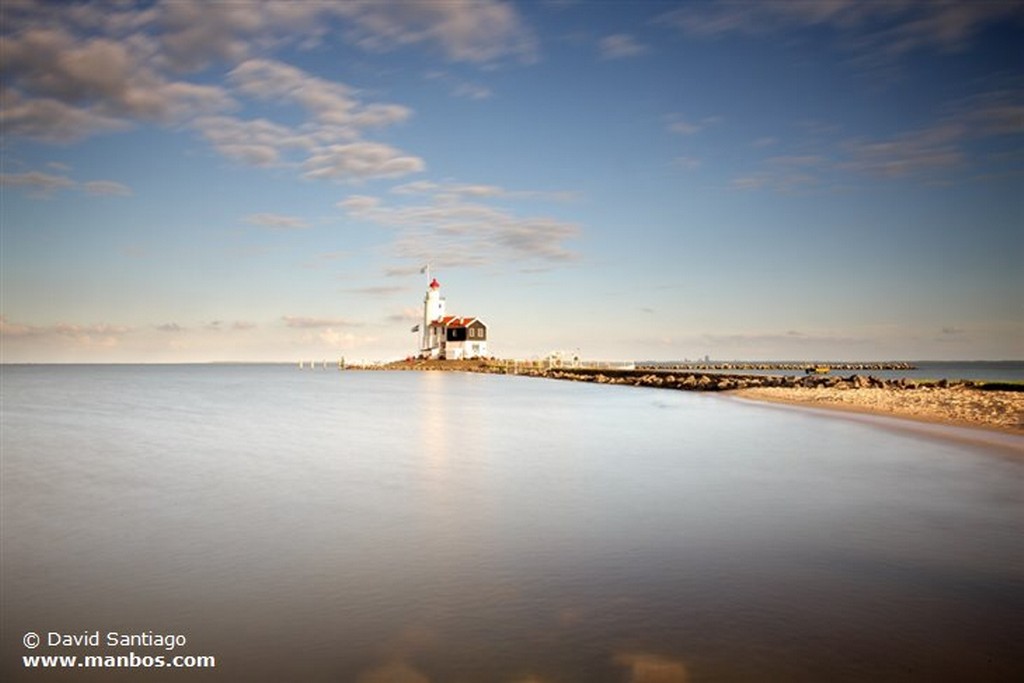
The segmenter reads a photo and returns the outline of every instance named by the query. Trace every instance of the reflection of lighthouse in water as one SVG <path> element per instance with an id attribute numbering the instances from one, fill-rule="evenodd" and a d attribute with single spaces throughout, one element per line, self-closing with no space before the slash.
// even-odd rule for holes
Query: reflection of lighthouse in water
<path id="1" fill-rule="evenodd" d="M 430 324 L 439 320 L 445 315 L 445 299 L 439 295 L 440 285 L 435 277 L 429 284 L 424 301 L 424 310 L 422 328 L 422 338 L 421 351 L 429 353 L 431 349 L 439 347 L 439 340 L 430 338 L 438 333 L 437 327 Z"/>

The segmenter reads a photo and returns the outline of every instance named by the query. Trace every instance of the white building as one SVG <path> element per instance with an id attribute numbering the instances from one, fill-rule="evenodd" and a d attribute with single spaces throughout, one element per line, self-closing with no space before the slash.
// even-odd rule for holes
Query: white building
<path id="1" fill-rule="evenodd" d="M 435 277 L 430 283 L 425 296 L 422 327 L 421 356 L 431 358 L 449 360 L 479 358 L 487 355 L 487 325 L 477 318 L 445 315 L 445 299 L 440 296 L 440 285 Z"/>

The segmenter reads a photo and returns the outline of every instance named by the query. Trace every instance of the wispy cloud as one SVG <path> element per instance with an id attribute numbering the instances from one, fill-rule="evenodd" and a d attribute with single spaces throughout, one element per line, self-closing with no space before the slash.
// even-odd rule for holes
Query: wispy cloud
<path id="1" fill-rule="evenodd" d="M 408 288 L 403 286 L 385 285 L 380 286 L 372 286 L 346 289 L 345 291 L 357 294 L 362 294 L 373 297 L 386 297 L 398 293 L 407 292 Z"/>
<path id="2" fill-rule="evenodd" d="M 649 51 L 649 47 L 637 41 L 635 37 L 629 34 L 614 34 L 603 37 L 598 44 L 602 58 L 608 60 L 621 59 L 639 56 Z"/>
<path id="3" fill-rule="evenodd" d="M 309 227 L 308 223 L 298 217 L 272 213 L 258 213 L 248 215 L 244 220 L 250 224 L 277 230 L 290 230 L 305 229 Z"/>
<path id="4" fill-rule="evenodd" d="M 434 186 L 420 185 L 412 190 L 408 185 L 395 188 L 398 195 L 443 190 L 429 197 L 429 203 L 413 204 L 390 204 L 377 197 L 355 194 L 336 204 L 351 217 L 387 227 L 397 231 L 393 246 L 398 256 L 414 260 L 419 263 L 430 261 L 438 265 L 478 266 L 497 262 L 524 261 L 568 262 L 576 255 L 565 243 L 581 233 L 578 225 L 548 217 L 522 216 L 506 208 L 485 204 L 484 200 L 505 196 L 504 190 L 490 186 Z"/>
<path id="5" fill-rule="evenodd" d="M 513 59 L 527 63 L 537 61 L 539 54 L 538 43 L 532 32 L 512 4 L 495 0 L 453 0 L 446 2 L 376 3 L 343 3 L 336 9 L 350 22 L 347 34 L 351 41 L 368 50 L 380 52 L 391 51 L 404 46 L 423 44 L 436 46 L 449 61 L 485 64 L 504 59 Z"/>
<path id="6" fill-rule="evenodd" d="M 491 88 L 480 83 L 468 81 L 453 75 L 446 71 L 432 70 L 423 75 L 426 80 L 443 84 L 454 97 L 478 101 L 490 99 L 494 94 Z"/>
<path id="7" fill-rule="evenodd" d="M 356 142 L 347 144 L 329 145 L 319 150 L 305 161 L 303 177 L 311 179 L 334 179 L 341 180 L 375 178 L 394 178 L 425 170 L 425 162 L 419 157 L 403 154 L 398 150 L 386 144 L 367 142 Z"/>
<path id="8" fill-rule="evenodd" d="M 681 114 L 674 113 L 666 117 L 666 127 L 669 132 L 682 135 L 692 135 L 701 131 L 719 122 L 719 117 L 715 116 L 705 117 L 698 121 L 685 118 Z"/>
<path id="9" fill-rule="evenodd" d="M 28 190 L 33 196 L 46 198 L 51 196 L 60 189 L 75 187 L 77 183 L 73 180 L 65 176 L 60 176 L 34 171 L 17 174 L 0 174 L 0 186 L 17 187 Z"/>
<path id="10" fill-rule="evenodd" d="M 218 152 L 235 161 L 254 166 L 291 166 L 301 170 L 303 177 L 308 179 L 351 180 L 398 177 L 423 170 L 426 166 L 422 159 L 385 144 L 365 139 L 369 131 L 394 125 L 408 119 L 412 114 L 411 109 L 398 104 L 365 102 L 352 87 L 317 77 L 293 66 L 269 59 L 252 59 L 242 63 L 229 73 L 229 80 L 238 96 L 275 104 L 297 104 L 309 118 L 299 126 L 288 125 L 262 118 L 248 120 L 224 115 L 199 117 L 191 124 Z"/>
<path id="11" fill-rule="evenodd" d="M 98 180 L 96 181 L 88 181 L 83 183 L 83 187 L 88 194 L 100 196 L 132 196 L 132 190 L 127 185 L 115 181 L 105 180 Z"/>
<path id="12" fill-rule="evenodd" d="M 128 129 L 142 122 L 195 128 L 218 152 L 235 161 L 256 166 L 293 165 L 307 178 L 345 180 L 400 176 L 424 169 L 424 160 L 385 144 L 367 139 L 368 132 L 406 121 L 413 112 L 401 104 L 366 101 L 359 91 L 344 84 L 315 76 L 283 62 L 252 55 L 306 37 L 314 42 L 333 29 L 364 47 L 379 49 L 418 44 L 439 44 L 453 60 L 485 63 L 517 54 L 526 55 L 529 33 L 513 6 L 495 2 L 418 3 L 214 3 L 179 0 L 140 7 L 120 4 L 102 8 L 83 4 L 63 13 L 43 3 L 12 4 L 3 8 L 5 23 L 1 124 L 5 135 L 27 136 L 53 142 L 68 142 L 93 134 Z M 299 106 L 307 120 L 286 124 L 262 118 L 246 119 L 228 114 L 244 105 L 243 100 Z M 228 64 L 226 87 L 182 79 L 182 74 L 208 65 L 213 60 Z M 110 185 L 91 185 L 85 190 L 100 194 L 124 194 Z M 465 89 L 461 96 L 484 97 L 485 90 Z"/>
<path id="13" fill-rule="evenodd" d="M 0 316 L 0 336 L 13 339 L 28 338 L 42 342 L 51 341 L 61 341 L 80 346 L 99 347 L 109 347 L 116 346 L 124 336 L 133 332 L 132 327 L 103 323 L 85 324 L 62 322 L 43 326 L 9 322 L 5 316 Z"/>
<path id="14" fill-rule="evenodd" d="M 695 170 L 701 166 L 701 160 L 695 157 L 689 156 L 678 156 L 673 161 L 673 165 L 679 168 L 690 171 Z"/>
<path id="15" fill-rule="evenodd" d="M 838 349 L 834 353 L 841 354 L 839 350 L 852 346 L 866 345 L 872 342 L 870 338 L 842 334 L 810 333 L 794 330 L 784 332 L 744 333 L 740 334 L 730 333 L 705 333 L 699 337 L 713 348 L 731 352 L 738 350 L 751 354 L 751 357 L 764 357 L 764 353 L 775 353 L 783 349 L 815 349 L 826 350 L 830 348 Z"/>
<path id="16" fill-rule="evenodd" d="M 50 174 L 37 171 L 30 171 L 25 173 L 15 174 L 0 174 L 0 185 L 20 188 L 26 190 L 30 196 L 37 198 L 50 198 L 60 190 L 71 189 L 79 189 L 93 196 L 131 196 L 132 190 L 125 184 L 110 180 L 99 180 L 80 182 L 67 176 Z"/>
<path id="17" fill-rule="evenodd" d="M 153 42 L 141 34 L 135 40 L 119 40 L 104 36 L 77 35 L 59 21 L 54 27 L 28 24 L 20 32 L 4 37 L 4 104 L 2 119 L 5 132 L 56 141 L 76 139 L 97 132 L 129 127 L 135 120 L 171 124 L 203 112 L 221 110 L 232 106 L 233 100 L 219 87 L 171 79 L 161 73 L 153 57 Z"/>
<path id="18" fill-rule="evenodd" d="M 386 321 L 390 323 L 404 323 L 415 322 L 421 319 L 422 314 L 422 310 L 411 307 L 407 307 L 398 312 L 393 313 L 387 316 Z"/>
<path id="19" fill-rule="evenodd" d="M 449 182 L 438 182 L 423 180 L 406 183 L 392 187 L 390 193 L 401 195 L 423 195 L 432 196 L 438 200 L 466 198 L 482 199 L 493 198 L 534 199 L 557 201 L 571 201 L 578 198 L 578 193 L 566 191 L 512 190 L 489 184 L 473 184 Z"/>
<path id="20" fill-rule="evenodd" d="M 760 170 L 734 178 L 731 184 L 734 189 L 745 190 L 768 189 L 785 193 L 793 193 L 818 187 L 824 183 L 823 173 L 831 168 L 831 161 L 819 155 L 780 155 L 765 159 Z"/>
<path id="21" fill-rule="evenodd" d="M 305 329 L 339 327 L 356 327 L 361 326 L 361 323 L 339 318 L 322 318 L 298 316 L 283 316 L 282 319 L 287 327 Z"/>
<path id="22" fill-rule="evenodd" d="M 1018 2 L 864 2 L 858 0 L 831 0 L 824 2 L 793 0 L 765 0 L 755 3 L 739 3 L 723 0 L 712 2 L 691 3 L 662 15 L 660 22 L 676 27 L 691 36 L 715 37 L 730 34 L 770 35 L 810 28 L 828 28 L 836 34 L 835 44 L 863 63 L 877 63 L 881 60 L 890 60 L 914 51 L 928 49 L 950 52 L 962 51 L 977 37 L 983 27 L 1007 18 L 1024 16 L 1024 5 Z"/>
<path id="23" fill-rule="evenodd" d="M 926 184 L 942 184 L 950 181 L 954 173 L 966 169 L 974 170 L 974 178 L 999 177 L 1004 173 L 1019 171 L 1019 160 L 1010 155 L 992 155 L 985 150 L 999 139 L 1009 140 L 1024 133 L 1024 100 L 1019 92 L 1011 89 L 1001 89 L 977 94 L 950 104 L 928 125 L 895 131 L 888 135 L 844 137 L 838 127 L 815 122 L 804 126 L 809 137 L 800 144 L 798 153 L 773 155 L 760 160 L 754 169 L 733 179 L 732 186 L 737 189 L 768 189 L 784 192 L 806 191 L 817 188 L 834 188 L 848 183 L 851 176 L 866 178 L 903 179 Z"/>
<path id="24" fill-rule="evenodd" d="M 395 104 L 364 103 L 356 95 L 355 91 L 344 84 L 313 76 L 297 68 L 275 60 L 253 59 L 242 63 L 228 74 L 228 79 L 238 93 L 262 101 L 271 101 L 277 103 L 293 103 L 301 106 L 319 123 L 340 128 L 339 134 L 355 137 L 361 131 L 367 128 L 391 125 L 408 119 L 412 112 L 406 107 Z"/>

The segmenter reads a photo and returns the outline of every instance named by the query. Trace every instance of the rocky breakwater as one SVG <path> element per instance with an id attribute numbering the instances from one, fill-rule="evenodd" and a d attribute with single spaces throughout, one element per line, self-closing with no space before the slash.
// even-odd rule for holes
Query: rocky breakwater
<path id="1" fill-rule="evenodd" d="M 730 362 L 659 362 L 637 363 L 637 369 L 665 371 L 671 370 L 680 371 L 805 371 L 820 367 L 826 367 L 834 371 L 901 371 L 917 369 L 913 364 L 903 361 L 863 362 L 756 362 L 732 361 Z"/>
<path id="2" fill-rule="evenodd" d="M 566 380 L 696 391 L 731 391 L 757 387 L 857 389 L 870 388 L 901 390 L 911 390 L 934 385 L 944 388 L 973 385 L 969 383 L 952 383 L 946 380 L 931 383 L 919 382 L 905 378 L 887 379 L 855 374 L 845 377 L 829 375 L 788 376 L 687 372 L 682 373 L 635 370 L 620 370 L 573 368 L 529 368 L 519 370 L 518 374 L 527 376 Z"/>

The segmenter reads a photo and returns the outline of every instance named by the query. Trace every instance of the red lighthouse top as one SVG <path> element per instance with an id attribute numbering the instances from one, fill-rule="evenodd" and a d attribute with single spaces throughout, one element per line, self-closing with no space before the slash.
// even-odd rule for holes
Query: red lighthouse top
<path id="1" fill-rule="evenodd" d="M 428 286 L 432 289 L 437 289 L 441 286 L 440 285 L 436 279 L 435 277 Z"/>

